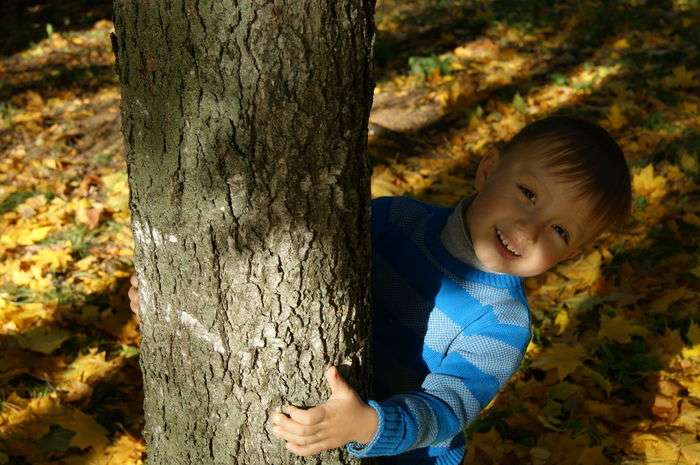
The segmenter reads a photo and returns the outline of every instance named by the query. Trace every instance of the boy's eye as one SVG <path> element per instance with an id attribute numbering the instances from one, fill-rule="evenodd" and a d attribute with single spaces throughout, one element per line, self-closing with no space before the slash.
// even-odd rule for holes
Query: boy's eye
<path id="1" fill-rule="evenodd" d="M 558 225 L 554 225 L 553 227 L 556 233 L 562 237 L 567 244 L 569 243 L 569 235 L 567 230 L 562 227 Z"/>
<path id="2" fill-rule="evenodd" d="M 536 194 L 531 190 L 521 185 L 518 185 L 519 190 L 521 191 L 526 198 L 532 202 L 536 201 Z"/>

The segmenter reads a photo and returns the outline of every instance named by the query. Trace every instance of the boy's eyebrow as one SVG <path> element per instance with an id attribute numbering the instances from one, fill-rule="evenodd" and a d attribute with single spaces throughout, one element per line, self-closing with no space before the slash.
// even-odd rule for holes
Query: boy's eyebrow
<path id="1" fill-rule="evenodd" d="M 519 174 L 526 176 L 525 177 L 535 181 L 536 187 L 540 190 L 544 190 L 546 195 L 550 195 L 550 192 L 546 185 L 541 178 L 536 175 L 531 171 L 526 169 Z"/>

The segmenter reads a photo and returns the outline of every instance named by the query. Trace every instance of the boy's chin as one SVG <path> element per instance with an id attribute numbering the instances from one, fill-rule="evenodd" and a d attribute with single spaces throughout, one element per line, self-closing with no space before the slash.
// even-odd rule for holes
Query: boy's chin
<path id="1" fill-rule="evenodd" d="M 522 258 L 517 258 L 510 260 L 506 260 L 497 255 L 483 259 L 480 259 L 477 253 L 477 257 L 484 268 L 491 272 L 502 273 L 514 276 L 525 278 L 537 276 L 552 268 L 554 265 L 548 267 L 542 266 L 537 266 L 522 261 Z"/>

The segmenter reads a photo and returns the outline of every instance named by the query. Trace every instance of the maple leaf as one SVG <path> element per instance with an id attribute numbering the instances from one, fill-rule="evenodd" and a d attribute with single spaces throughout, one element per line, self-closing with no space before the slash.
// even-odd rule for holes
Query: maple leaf
<path id="1" fill-rule="evenodd" d="M 57 425 L 75 433 L 71 438 L 69 445 L 84 449 L 92 446 L 97 448 L 104 447 L 107 443 L 107 431 L 90 416 L 83 413 L 78 410 L 61 405 L 56 393 L 26 401 L 16 396 L 10 396 L 10 400 L 14 402 L 19 408 L 0 420 L 0 433 L 23 438 L 38 439 L 47 435 L 50 429 L 50 425 Z"/>
<path id="2" fill-rule="evenodd" d="M 643 454 L 651 461 L 656 464 L 667 465 L 697 465 L 700 461 L 700 442 L 697 441 L 695 433 L 675 432 L 664 434 L 638 433 L 633 433 L 630 438 L 628 447 L 632 452 Z"/>
<path id="3" fill-rule="evenodd" d="M 588 287 L 590 286 L 598 280 L 601 274 L 600 268 L 602 259 L 602 255 L 597 251 L 595 251 L 590 254 L 577 260 L 572 263 L 567 263 L 559 266 L 557 269 L 568 278 L 577 281 L 580 285 Z"/>
<path id="4" fill-rule="evenodd" d="M 609 397 L 612 390 L 612 385 L 610 381 L 597 371 L 594 370 L 584 365 L 580 365 L 577 370 L 577 372 L 581 372 L 581 374 L 590 379 L 599 387 L 604 390 L 607 396 Z"/>
<path id="5" fill-rule="evenodd" d="M 700 376 L 692 376 L 688 379 L 681 380 L 681 382 L 688 391 L 689 395 L 694 397 L 700 400 Z"/>
<path id="6" fill-rule="evenodd" d="M 52 226 L 29 226 L 21 228 L 15 228 L 5 232 L 0 237 L 0 244 L 1 244 L 7 247 L 14 247 L 18 245 L 31 245 L 44 239 L 45 239 L 53 228 Z"/>
<path id="7" fill-rule="evenodd" d="M 659 199 L 666 195 L 666 179 L 662 176 L 654 176 L 654 166 L 650 163 L 640 171 L 633 175 L 632 184 L 633 190 L 636 195 L 644 196 L 651 201 L 654 201 Z"/>
<path id="8" fill-rule="evenodd" d="M 697 227 L 700 228 L 700 217 L 699 217 L 693 213 L 689 212 L 684 215 L 683 214 L 682 220 L 686 223 Z"/>
<path id="9" fill-rule="evenodd" d="M 490 458 L 493 463 L 500 463 L 501 460 L 504 454 L 508 452 L 504 447 L 504 438 L 492 427 L 488 432 L 482 433 L 477 432 L 473 433 L 469 442 L 469 446 L 472 456 L 474 456 L 474 449 L 478 448 L 482 452 Z"/>
<path id="10" fill-rule="evenodd" d="M 628 122 L 627 118 L 624 115 L 619 105 L 615 104 L 610 107 L 608 115 L 608 121 L 611 127 L 616 130 L 621 128 L 627 124 Z"/>
<path id="11" fill-rule="evenodd" d="M 49 319 L 56 308 L 56 303 L 43 303 L 31 302 L 20 304 L 10 304 L 0 312 L 0 322 L 5 328 L 10 322 L 15 330 L 21 330 L 40 320 Z"/>
<path id="12" fill-rule="evenodd" d="M 544 465 L 547 461 L 551 455 L 551 453 L 548 449 L 541 447 L 532 447 L 529 451 L 531 459 L 532 465 Z"/>
<path id="13" fill-rule="evenodd" d="M 89 229 L 94 229 L 98 226 L 101 214 L 104 208 L 102 204 L 95 202 L 91 204 L 87 199 L 80 199 L 85 201 L 80 204 L 76 211 L 75 216 L 77 222 L 83 224 L 87 225 Z"/>
<path id="14" fill-rule="evenodd" d="M 690 326 L 686 335 L 691 344 L 690 348 L 684 347 L 682 351 L 683 358 L 691 358 L 700 357 L 700 325 L 693 322 Z"/>
<path id="15" fill-rule="evenodd" d="M 77 433 L 71 438 L 70 445 L 83 449 L 90 447 L 99 448 L 103 447 L 107 442 L 107 431 L 98 423 L 92 417 L 74 409 L 63 407 L 62 411 L 62 415 L 53 421 L 64 428 Z"/>
<path id="16" fill-rule="evenodd" d="M 679 287 L 663 293 L 663 294 L 650 303 L 649 307 L 652 312 L 657 313 L 665 313 L 672 304 L 685 299 L 691 295 L 685 287 Z"/>
<path id="17" fill-rule="evenodd" d="M 78 380 L 85 383 L 91 383 L 98 379 L 104 378 L 110 373 L 122 365 L 125 361 L 121 356 L 110 360 L 106 360 L 106 352 L 97 352 L 97 348 L 91 348 L 88 354 L 81 355 L 75 360 L 62 372 L 56 376 L 57 387 L 69 387 L 72 380 Z"/>
<path id="18" fill-rule="evenodd" d="M 700 278 L 700 265 L 699 265 L 694 268 L 695 269 L 690 270 L 691 273 L 698 278 Z"/>
<path id="19" fill-rule="evenodd" d="M 561 309 L 557 314 L 553 323 L 558 326 L 556 333 L 558 335 L 560 335 L 566 331 L 570 323 L 570 319 L 568 311 L 565 309 Z"/>
<path id="20" fill-rule="evenodd" d="M 601 326 L 598 334 L 600 338 L 607 338 L 622 343 L 630 342 L 632 335 L 644 336 L 648 334 L 648 330 L 641 326 L 635 324 L 623 315 L 618 315 L 612 318 L 604 315 L 601 321 Z"/>
<path id="21" fill-rule="evenodd" d="M 17 336 L 17 341 L 20 346 L 27 349 L 46 354 L 50 354 L 60 347 L 66 340 L 70 338 L 71 333 L 65 329 L 52 326 L 40 326 L 29 330 Z"/>
<path id="22" fill-rule="evenodd" d="M 694 76 L 694 72 L 688 71 L 684 64 L 673 69 L 673 75 L 665 77 L 662 82 L 663 82 L 664 86 L 671 88 L 679 87 L 682 88 L 688 88 L 696 86 L 697 82 Z"/>
<path id="23" fill-rule="evenodd" d="M 50 396 L 46 396 L 32 399 L 25 399 L 13 392 L 5 399 L 5 403 L 13 406 L 9 409 L 4 409 L 0 415 L 0 434 L 5 437 L 15 437 L 19 436 L 32 439 L 37 439 L 47 434 L 50 429 L 50 425 L 44 421 L 36 421 L 55 405 L 55 401 Z"/>
<path id="24" fill-rule="evenodd" d="M 589 440 L 586 435 L 581 434 L 573 436 L 568 433 L 557 433 L 547 432 L 539 436 L 538 443 L 552 452 L 547 464 L 562 464 L 569 463 L 578 456 L 585 447 L 589 444 Z"/>
<path id="25" fill-rule="evenodd" d="M 687 151 L 683 151 L 681 155 L 680 162 L 682 168 L 687 172 L 692 174 L 697 173 L 700 168 L 700 166 L 695 158 L 688 153 Z"/>
<path id="26" fill-rule="evenodd" d="M 121 211 L 128 211 L 128 207 L 129 193 L 127 177 L 126 173 L 120 172 L 102 176 L 102 182 L 106 189 L 108 194 L 108 198 L 105 206 L 112 211 L 116 212 Z"/>
<path id="27" fill-rule="evenodd" d="M 43 248 L 39 250 L 32 256 L 28 257 L 28 261 L 32 262 L 43 268 L 46 267 L 53 271 L 62 271 L 67 265 L 73 261 L 73 259 L 68 248 L 60 246 L 56 247 Z"/>
<path id="28" fill-rule="evenodd" d="M 595 446 L 593 447 L 586 447 L 581 453 L 576 463 L 578 465 L 607 465 L 611 462 L 602 454 L 603 446 Z"/>
<path id="29" fill-rule="evenodd" d="M 630 47 L 629 41 L 626 38 L 622 38 L 617 40 L 613 43 L 613 48 L 617 50 L 619 50 L 626 49 Z"/>
<path id="30" fill-rule="evenodd" d="M 582 366 L 582 361 L 586 352 L 583 346 L 579 344 L 572 346 L 560 343 L 556 343 L 551 346 L 543 350 L 532 363 L 531 366 L 535 368 L 540 368 L 545 370 L 556 369 L 558 374 L 559 380 L 563 381 L 565 377 L 575 371 L 577 367 Z"/>
<path id="31" fill-rule="evenodd" d="M 671 361 L 681 353 L 684 347 L 684 343 L 678 329 L 671 330 L 667 329 L 661 337 L 657 337 L 654 342 L 654 346 L 651 353 L 665 365 L 668 365 Z"/>
<path id="32" fill-rule="evenodd" d="M 689 431 L 697 431 L 700 427 L 700 409 L 687 399 L 680 400 L 679 415 L 672 424 L 682 427 Z"/>

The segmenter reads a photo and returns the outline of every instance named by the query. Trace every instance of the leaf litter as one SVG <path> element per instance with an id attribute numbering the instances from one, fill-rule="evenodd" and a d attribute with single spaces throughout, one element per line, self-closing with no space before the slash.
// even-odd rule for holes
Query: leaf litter
<path id="1" fill-rule="evenodd" d="M 700 263 L 699 126 L 697 9 L 692 2 L 675 1 L 670 9 L 633 0 L 622 2 L 441 2 L 380 0 L 377 5 L 377 85 L 370 122 L 369 153 L 373 165 L 372 196 L 406 195 L 449 207 L 474 191 L 471 179 L 480 156 L 497 149 L 529 121 L 556 113 L 582 116 L 599 122 L 620 141 L 633 173 L 633 216 L 627 227 L 605 233 L 579 257 L 541 276 L 525 280 L 533 317 L 533 337 L 521 369 L 465 433 L 469 441 L 465 463 L 600 464 L 700 464 Z M 145 459 L 138 325 L 129 312 L 125 289 L 134 264 L 126 172 L 119 130 L 119 98 L 108 35 L 113 25 L 102 19 L 86 30 L 56 32 L 26 49 L 0 58 L 0 343 L 0 463 L 139 464 Z"/>

